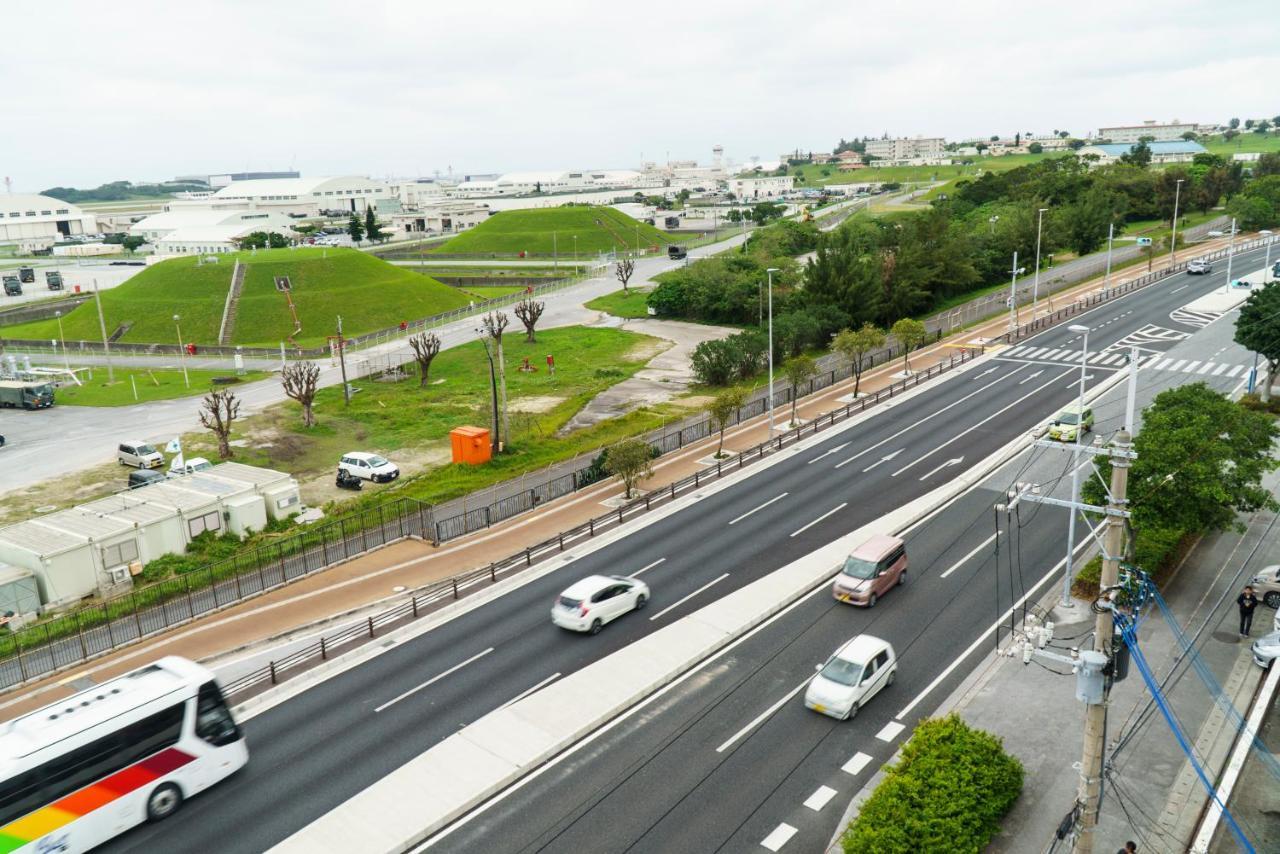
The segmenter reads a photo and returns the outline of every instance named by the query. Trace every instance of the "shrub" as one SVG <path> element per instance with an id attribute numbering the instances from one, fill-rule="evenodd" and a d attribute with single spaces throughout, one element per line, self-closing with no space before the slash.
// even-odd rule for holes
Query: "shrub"
<path id="1" fill-rule="evenodd" d="M 926 720 L 918 726 L 904 748 L 899 763 L 887 767 L 887 775 L 877 787 L 841 839 L 845 854 L 883 854 L 927 852 L 981 852 L 999 829 L 1001 819 L 1019 797 L 1023 782 L 1022 763 L 1004 751 L 1001 739 L 970 727 L 954 714 L 946 718 Z"/>
<path id="2" fill-rule="evenodd" d="M 707 385 L 720 386 L 728 384 L 737 374 L 742 361 L 741 346 L 736 340 L 736 335 L 729 338 L 705 341 L 697 345 L 691 357 L 691 369 L 698 382 Z"/>

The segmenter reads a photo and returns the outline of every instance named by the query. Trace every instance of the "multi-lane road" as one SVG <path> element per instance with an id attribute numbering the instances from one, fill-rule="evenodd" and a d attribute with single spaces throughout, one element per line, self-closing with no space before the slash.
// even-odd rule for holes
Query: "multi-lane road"
<path id="1" fill-rule="evenodd" d="M 213 839 L 225 851 L 263 851 L 477 718 L 529 691 L 565 675 L 929 491 L 1038 423 L 1076 396 L 1079 366 L 1069 360 L 1076 335 L 1061 326 L 964 371 L 843 430 L 832 430 L 813 446 L 580 559 L 348 670 L 245 722 L 253 760 L 238 776 L 194 800 L 170 821 L 137 829 L 108 846 L 108 850 L 203 851 Z M 761 842 L 764 823 L 787 823 L 781 804 L 830 770 L 805 764 L 814 755 L 862 773 L 888 754 L 839 755 L 850 734 L 869 734 L 874 749 L 876 725 L 925 713 L 943 684 L 906 712 L 903 704 L 945 673 L 959 678 L 957 652 L 980 639 L 1010 598 L 1007 584 L 982 571 L 982 543 L 991 533 L 989 493 L 966 496 L 912 534 L 912 579 L 870 613 L 833 607 L 816 593 L 714 666 L 763 681 L 708 689 L 699 699 L 714 708 L 693 715 L 687 727 L 661 718 L 676 748 L 650 738 L 623 739 L 629 750 L 608 750 L 609 739 L 571 762 L 632 756 L 622 765 L 588 769 L 605 814 L 580 792 L 553 785 L 556 775 L 521 791 L 564 796 L 539 808 L 546 821 L 528 822 L 519 802 L 465 826 L 445 845 L 502 850 L 544 845 L 555 851 L 584 831 L 583 814 L 630 840 L 649 850 L 690 850 L 674 843 L 686 831 L 698 851 Z M 816 716 L 782 717 L 781 747 L 762 750 L 746 724 L 802 680 L 815 661 L 853 633 L 872 626 L 905 652 L 902 679 L 843 729 Z M 1224 282 L 1221 276 L 1178 277 L 1075 317 L 1091 327 L 1090 348 L 1096 353 L 1141 333 L 1150 349 L 1167 350 L 1199 327 L 1170 317 L 1178 308 Z M 576 637 L 553 628 L 547 614 L 554 595 L 572 580 L 596 572 L 641 574 L 654 591 L 648 611 L 619 620 L 597 637 Z M 1061 516 L 1045 507 L 1021 533 L 1023 556 L 1060 551 Z M 691 737 L 718 759 L 654 775 L 692 752 Z M 1118 370 L 1112 351 L 1089 365 L 1090 385 Z M 491 821 L 530 826 L 511 836 L 485 833 Z M 1020 578 L 1019 595 L 1047 570 L 1042 561 Z M 724 805 L 717 794 L 731 781 L 734 787 L 739 806 Z M 1262 259 L 1241 253 L 1238 269 L 1255 269 Z M 641 789 L 659 793 L 632 808 Z M 958 569 L 943 579 L 939 565 L 951 561 Z M 1152 336 L 1154 326 L 1174 334 Z"/>

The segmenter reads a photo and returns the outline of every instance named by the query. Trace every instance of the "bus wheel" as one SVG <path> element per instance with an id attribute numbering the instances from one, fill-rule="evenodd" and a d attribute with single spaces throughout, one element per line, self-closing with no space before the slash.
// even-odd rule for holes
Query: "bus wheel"
<path id="1" fill-rule="evenodd" d="M 175 784 L 167 783 L 156 787 L 149 796 L 147 803 L 147 816 L 149 821 L 159 821 L 168 817 L 178 810 L 183 800 L 181 791 Z"/>

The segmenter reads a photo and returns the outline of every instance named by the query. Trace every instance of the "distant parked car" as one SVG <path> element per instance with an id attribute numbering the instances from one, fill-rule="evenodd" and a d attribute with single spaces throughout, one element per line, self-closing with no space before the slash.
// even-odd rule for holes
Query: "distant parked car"
<path id="1" fill-rule="evenodd" d="M 1187 264 L 1186 273 L 1192 275 L 1202 275 L 1212 273 L 1212 267 L 1211 263 L 1204 259 L 1194 259 Z"/>
<path id="2" fill-rule="evenodd" d="M 364 452 L 350 452 L 342 456 L 338 468 L 354 476 L 377 483 L 385 483 L 393 481 L 398 478 L 400 473 L 398 467 L 393 463 L 380 455 Z"/>
<path id="3" fill-rule="evenodd" d="M 1270 565 L 1259 571 L 1250 582 L 1254 589 L 1255 593 L 1269 608 L 1280 608 L 1280 565 Z"/>
<path id="4" fill-rule="evenodd" d="M 134 489 L 166 480 L 166 475 L 161 472 L 149 469 L 140 469 L 130 473 L 127 481 L 129 489 Z"/>
<path id="5" fill-rule="evenodd" d="M 816 665 L 817 672 L 810 681 L 804 695 L 804 703 L 807 708 L 838 719 L 846 720 L 855 716 L 860 708 L 881 690 L 893 684 L 898 662 L 893 648 L 888 642 L 874 636 L 863 634 L 853 638 L 835 652 L 824 664 Z"/>
<path id="6" fill-rule="evenodd" d="M 644 609 L 651 591 L 643 581 L 623 576 L 609 576 L 593 575 L 575 583 L 558 596 L 551 610 L 551 619 L 554 624 L 567 630 L 597 634 L 605 624 L 628 612 Z"/>
<path id="7" fill-rule="evenodd" d="M 140 441 L 132 440 L 118 444 L 117 459 L 122 465 L 131 466 L 142 469 L 158 468 L 164 465 L 164 459 L 160 452 L 151 444 Z"/>
<path id="8" fill-rule="evenodd" d="M 205 458 L 197 457 L 184 460 L 180 457 L 175 457 L 170 466 L 168 473 L 168 477 L 177 477 L 211 469 L 213 466 L 211 462 Z"/>

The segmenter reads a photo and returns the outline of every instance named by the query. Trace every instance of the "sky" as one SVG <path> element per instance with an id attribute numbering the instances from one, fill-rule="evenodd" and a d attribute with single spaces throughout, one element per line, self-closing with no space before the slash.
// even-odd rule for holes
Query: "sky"
<path id="1" fill-rule="evenodd" d="M 643 2 L 330 2 L 319 0 L 93 3 L 6 3 L 0 14 L 8 48 L 0 54 L 0 176 L 11 176 L 14 193 L 123 180 L 163 180 L 182 174 L 295 168 L 307 176 L 357 174 L 378 178 L 481 173 L 528 169 L 635 168 L 643 160 L 708 159 L 718 143 L 733 162 L 776 159 L 784 150 L 829 150 L 841 139 L 865 135 L 970 137 L 1065 130 L 1081 136 L 1097 127 L 1152 119 L 1215 122 L 1280 114 L 1280 19 L 1272 0 L 1128 2 L 1120 5 L 918 0 L 914 2 Z"/>

